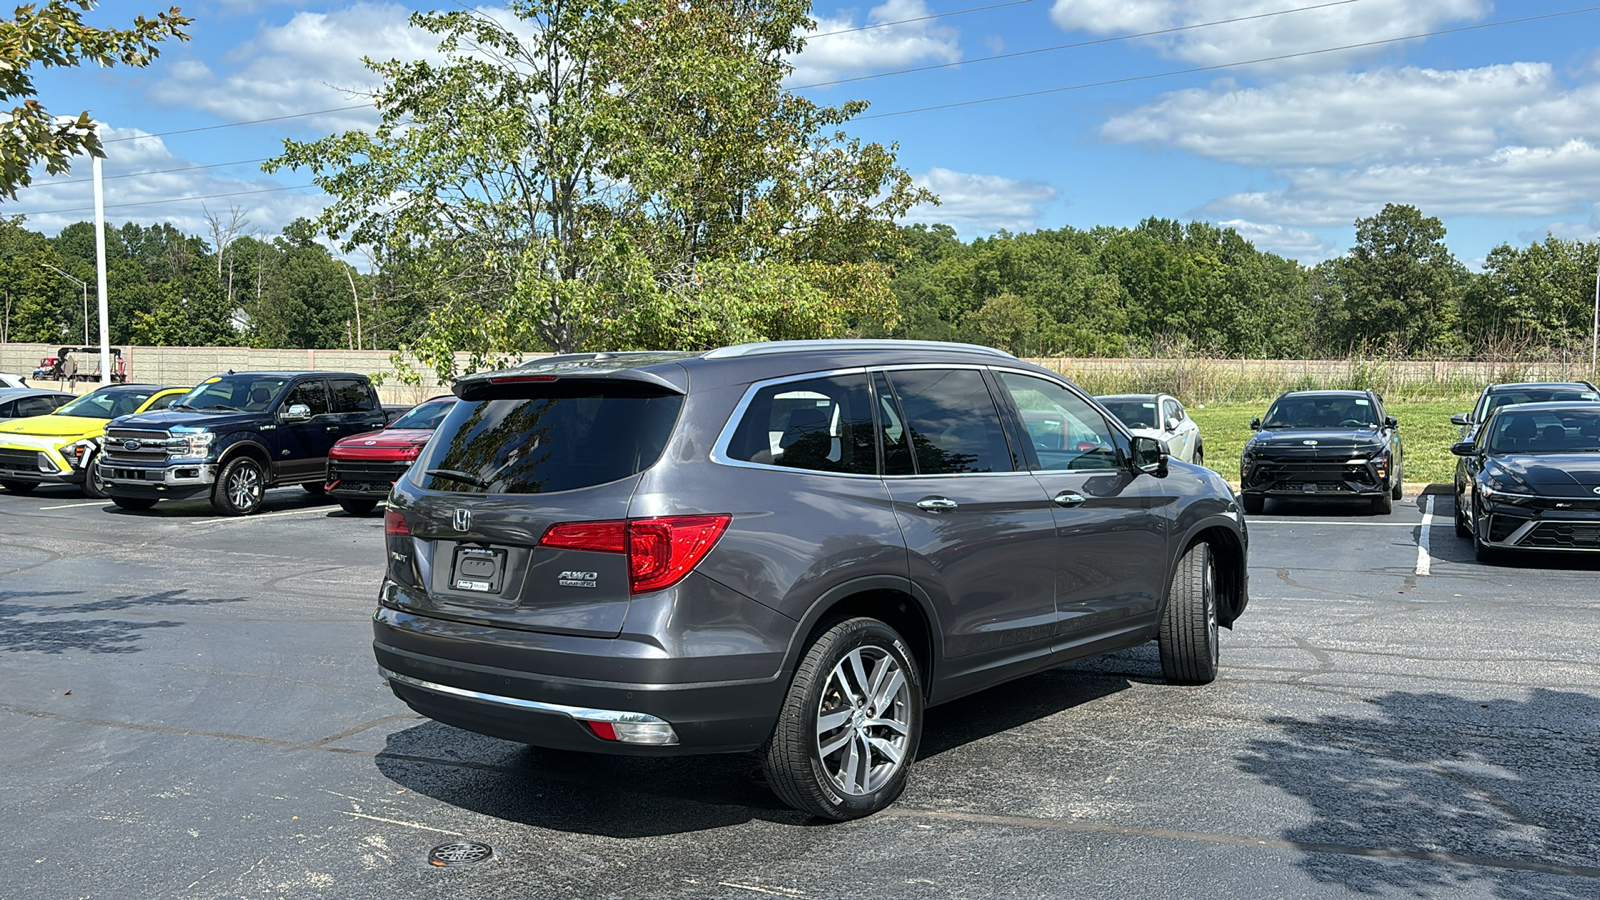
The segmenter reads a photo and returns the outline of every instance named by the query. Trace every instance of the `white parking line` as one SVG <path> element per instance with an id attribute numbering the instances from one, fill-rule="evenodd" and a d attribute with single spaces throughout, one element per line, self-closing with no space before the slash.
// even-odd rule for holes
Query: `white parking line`
<path id="1" fill-rule="evenodd" d="M 1430 495 L 1426 497 L 1421 525 L 1418 534 L 1418 554 L 1415 572 L 1418 576 L 1431 574 L 1431 558 L 1429 552 L 1429 536 L 1433 515 L 1434 496 Z"/>
<path id="2" fill-rule="evenodd" d="M 112 501 L 106 500 L 96 500 L 92 501 L 53 506 L 41 507 L 41 511 L 94 506 L 102 506 L 107 505 Z"/>

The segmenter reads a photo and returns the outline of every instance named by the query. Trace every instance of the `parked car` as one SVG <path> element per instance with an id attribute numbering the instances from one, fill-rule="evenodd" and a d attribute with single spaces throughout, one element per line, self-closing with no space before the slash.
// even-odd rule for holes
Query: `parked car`
<path id="1" fill-rule="evenodd" d="M 1181 403 L 1170 394 L 1126 394 L 1102 396 L 1095 398 L 1128 428 L 1132 434 L 1150 436 L 1165 443 L 1173 457 L 1197 465 L 1204 465 L 1204 449 L 1199 427 L 1187 414 Z"/>
<path id="2" fill-rule="evenodd" d="M 1472 441 L 1478 428 L 1497 409 L 1509 405 L 1539 402 L 1600 401 L 1600 391 L 1591 383 L 1584 381 L 1568 382 L 1525 382 L 1493 384 L 1483 390 L 1472 411 L 1452 415 L 1451 423 L 1459 427 L 1458 441 Z M 1455 479 L 1458 485 L 1471 477 L 1466 468 L 1466 457 L 1457 457 Z M 1459 532 L 1461 510 L 1458 506 L 1457 517 Z"/>
<path id="3" fill-rule="evenodd" d="M 434 398 L 411 408 L 381 430 L 368 432 L 341 439 L 330 449 L 325 489 L 350 515 L 364 515 L 371 512 L 388 494 L 394 482 L 400 478 L 415 460 L 457 398 L 452 395 Z"/>
<path id="4" fill-rule="evenodd" d="M 0 387 L 0 420 L 27 418 L 51 413 L 65 403 L 75 399 L 75 395 L 64 392 L 30 388 Z"/>
<path id="5" fill-rule="evenodd" d="M 338 439 L 382 427 L 386 418 L 368 377 L 353 372 L 232 372 L 206 379 L 162 412 L 129 417 L 113 423 L 107 431 L 107 449 L 99 469 L 113 503 L 125 509 L 148 509 L 161 499 L 209 494 L 214 510 L 225 515 L 247 515 L 258 510 L 268 488 L 297 484 L 313 494 L 323 494 L 328 453 Z"/>
<path id="6" fill-rule="evenodd" d="M 1330 390 L 1285 392 L 1274 401 L 1264 418 L 1253 419 L 1249 426 L 1255 431 L 1243 450 L 1241 462 L 1241 497 L 1246 514 L 1260 514 L 1268 497 L 1325 498 L 1370 498 L 1375 513 L 1390 514 L 1394 500 L 1401 499 L 1403 488 L 1403 449 L 1397 420 L 1386 413 L 1381 397 L 1372 391 Z"/>
<path id="7" fill-rule="evenodd" d="M 1230 488 L 1215 472 L 1174 461 L 1156 439 L 1132 435 L 1060 375 L 990 348 L 919 341 L 802 341 L 743 345 L 709 351 L 561 355 L 458 380 L 455 404 L 409 473 L 394 484 L 385 518 L 388 563 L 374 620 L 376 660 L 396 695 L 418 713 L 457 727 L 535 745 L 603 753 L 665 755 L 759 750 L 768 785 L 789 805 L 828 819 L 859 817 L 887 807 L 902 791 L 919 742 L 925 708 L 1081 657 L 1156 640 L 1165 677 L 1186 684 L 1212 681 L 1219 665 L 1218 626 L 1231 626 L 1247 606 L 1247 529 Z"/>
<path id="8" fill-rule="evenodd" d="M 1488 560 L 1502 550 L 1551 552 L 1600 551 L 1600 402 L 1546 402 L 1503 406 L 1490 413 L 1472 439 L 1455 443 L 1450 450 L 1462 461 L 1456 480 L 1457 535 L 1472 538 L 1477 559 Z"/>
<path id="9" fill-rule="evenodd" d="M 13 493 L 28 493 L 44 483 L 69 483 L 78 485 L 85 495 L 96 498 L 106 496 L 95 466 L 104 452 L 103 435 L 110 421 L 119 416 L 165 408 L 166 404 L 185 393 L 186 388 L 151 385 L 111 385 L 71 399 L 49 414 L 0 423 L 0 485 Z"/>
<path id="10" fill-rule="evenodd" d="M 10 388 L 15 389 L 26 389 L 30 387 L 23 376 L 8 373 L 0 372 L 0 389 Z"/>

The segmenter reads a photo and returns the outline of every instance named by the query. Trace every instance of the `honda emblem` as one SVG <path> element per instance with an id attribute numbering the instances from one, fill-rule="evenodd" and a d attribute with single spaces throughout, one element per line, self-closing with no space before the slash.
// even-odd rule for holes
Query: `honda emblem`
<path id="1" fill-rule="evenodd" d="M 456 531 L 465 532 L 471 530 L 472 520 L 472 515 L 470 509 L 460 508 L 455 508 L 453 515 L 453 524 Z"/>

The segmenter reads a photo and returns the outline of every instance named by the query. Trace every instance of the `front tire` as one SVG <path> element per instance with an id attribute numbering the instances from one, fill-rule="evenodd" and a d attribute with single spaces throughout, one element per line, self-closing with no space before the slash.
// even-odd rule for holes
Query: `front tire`
<path id="1" fill-rule="evenodd" d="M 1197 443 L 1193 456 L 1193 463 L 1198 466 L 1204 466 L 1204 450 L 1203 445 Z"/>
<path id="2" fill-rule="evenodd" d="M 10 480 L 0 480 L 0 486 L 13 493 L 21 495 L 28 494 L 38 487 L 38 483 L 34 482 Z"/>
<path id="3" fill-rule="evenodd" d="M 1220 656 L 1219 626 L 1216 605 L 1216 572 L 1208 543 L 1200 542 L 1191 547 L 1180 561 L 1171 587 L 1158 634 L 1159 653 L 1164 677 L 1169 681 L 1181 684 L 1205 684 L 1214 680 L 1218 671 Z"/>
<path id="4" fill-rule="evenodd" d="M 320 482 L 306 483 L 302 484 L 303 489 L 309 494 L 320 497 L 326 494 L 326 485 Z"/>
<path id="5" fill-rule="evenodd" d="M 1463 498 L 1459 493 L 1456 498 L 1456 510 L 1454 514 L 1455 532 L 1458 538 L 1470 538 L 1474 537 L 1474 533 L 1466 519 L 1463 508 Z"/>
<path id="6" fill-rule="evenodd" d="M 135 511 L 149 510 L 157 504 L 157 499 L 153 498 L 121 497 L 111 497 L 113 504 L 120 508 Z"/>
<path id="7" fill-rule="evenodd" d="M 249 456 L 237 456 L 222 467 L 212 492 L 212 505 L 219 514 L 230 516 L 246 516 L 258 510 L 264 497 L 266 478 L 265 470 L 261 463 Z"/>
<path id="8" fill-rule="evenodd" d="M 353 516 L 363 516 L 373 511 L 376 507 L 378 501 L 365 499 L 339 499 L 339 504 L 346 513 Z"/>
<path id="9" fill-rule="evenodd" d="M 923 711 L 922 681 L 907 644 L 895 630 L 875 618 L 853 618 L 833 624 L 810 645 L 796 670 L 773 733 L 762 751 L 762 766 L 768 784 L 781 800 L 799 810 L 837 821 L 867 816 L 891 805 L 903 791 L 920 739 Z"/>
<path id="10" fill-rule="evenodd" d="M 1393 509 L 1393 499 L 1391 494 L 1387 490 L 1383 494 L 1373 497 L 1372 502 L 1372 508 L 1374 513 L 1378 515 L 1388 515 L 1392 513 Z"/>
<path id="11" fill-rule="evenodd" d="M 1241 504 L 1245 513 L 1249 515 L 1259 515 L 1264 512 L 1265 498 L 1262 494 L 1243 493 L 1241 496 Z"/>
<path id="12" fill-rule="evenodd" d="M 104 499 L 107 495 L 105 485 L 98 467 L 98 454 L 86 460 L 84 481 L 80 486 L 80 491 L 85 497 L 93 499 Z"/>

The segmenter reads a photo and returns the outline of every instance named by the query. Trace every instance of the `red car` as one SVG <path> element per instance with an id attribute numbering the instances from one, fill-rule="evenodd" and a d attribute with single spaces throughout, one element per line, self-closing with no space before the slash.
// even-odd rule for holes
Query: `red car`
<path id="1" fill-rule="evenodd" d="M 326 478 L 326 492 L 337 499 L 342 508 L 351 515 L 366 515 L 386 498 L 394 482 L 404 474 L 450 409 L 458 400 L 453 396 L 443 396 L 431 399 L 410 409 L 381 430 L 362 433 L 339 440 L 330 450 Z"/>

